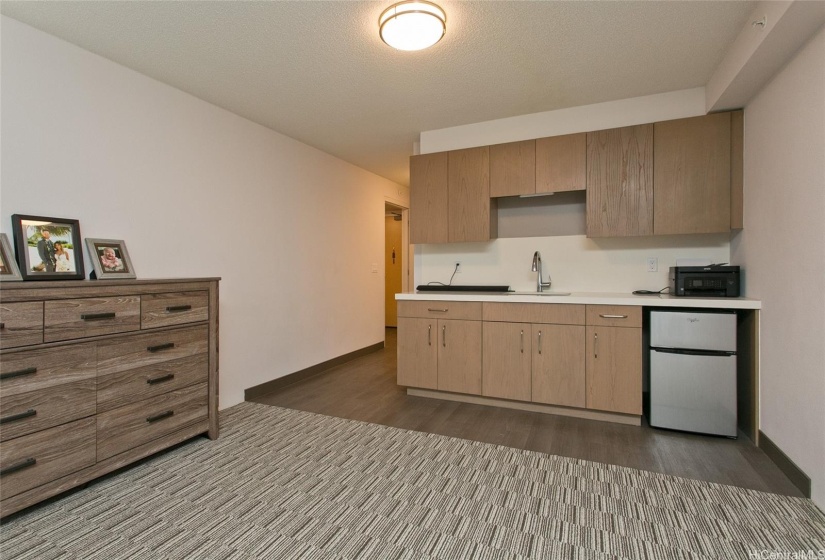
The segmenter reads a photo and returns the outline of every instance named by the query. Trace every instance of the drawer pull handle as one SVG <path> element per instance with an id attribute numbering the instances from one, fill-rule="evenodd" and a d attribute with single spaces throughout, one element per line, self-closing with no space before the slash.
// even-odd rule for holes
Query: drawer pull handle
<path id="1" fill-rule="evenodd" d="M 171 313 L 172 312 L 178 312 L 187 311 L 192 309 L 192 305 L 181 305 L 177 306 L 170 306 L 166 307 L 166 311 Z"/>
<path id="2" fill-rule="evenodd" d="M 21 413 L 20 413 L 0 418 L 0 424 L 4 424 L 10 422 L 30 417 L 35 416 L 37 413 L 35 409 L 30 409 L 26 411 Z"/>
<path id="3" fill-rule="evenodd" d="M 28 368 L 16 371 L 0 374 L 0 380 L 10 379 L 11 378 L 33 374 L 37 372 L 37 368 L 35 367 Z"/>
<path id="4" fill-rule="evenodd" d="M 147 351 L 152 352 L 156 352 L 173 348 L 175 347 L 175 343 L 168 343 L 152 346 L 147 347 Z"/>
<path id="5" fill-rule="evenodd" d="M 629 317 L 626 315 L 610 314 L 602 314 L 598 315 L 602 318 L 609 319 L 625 319 Z"/>
<path id="6" fill-rule="evenodd" d="M 168 374 L 163 376 L 151 379 L 147 379 L 147 384 L 153 385 L 156 384 L 165 382 L 174 379 L 175 375 L 173 374 Z"/>
<path id="7" fill-rule="evenodd" d="M 107 312 L 104 313 L 81 314 L 81 319 L 86 321 L 108 319 L 117 317 L 115 312 Z"/>
<path id="8" fill-rule="evenodd" d="M 431 312 L 440 312 L 444 313 L 448 312 L 448 308 L 428 308 L 428 311 Z"/>
<path id="9" fill-rule="evenodd" d="M 0 469 L 0 476 L 6 475 L 32 466 L 37 462 L 35 458 L 28 458 L 16 464 Z"/>
<path id="10" fill-rule="evenodd" d="M 145 420 L 149 423 L 152 423 L 158 421 L 168 418 L 174 415 L 174 411 L 171 410 L 155 415 L 149 417 Z"/>

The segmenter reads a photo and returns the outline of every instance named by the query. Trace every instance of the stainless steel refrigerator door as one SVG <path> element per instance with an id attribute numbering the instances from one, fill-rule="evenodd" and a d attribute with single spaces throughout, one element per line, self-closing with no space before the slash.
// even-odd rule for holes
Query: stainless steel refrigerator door
<path id="1" fill-rule="evenodd" d="M 727 351 L 736 352 L 736 315 L 732 313 L 672 312 L 666 311 L 652 311 L 650 317 L 651 347 Z"/>
<path id="2" fill-rule="evenodd" d="M 661 352 L 652 348 L 650 356 L 650 426 L 702 433 L 736 437 L 737 433 L 736 355 L 726 356 L 687 355 Z"/>

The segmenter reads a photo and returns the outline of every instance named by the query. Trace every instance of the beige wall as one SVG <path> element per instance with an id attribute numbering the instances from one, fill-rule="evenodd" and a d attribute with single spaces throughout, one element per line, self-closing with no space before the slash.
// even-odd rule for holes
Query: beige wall
<path id="1" fill-rule="evenodd" d="M 825 30 L 821 30 L 745 108 L 745 229 L 732 240 L 732 260 L 745 267 L 747 295 L 762 299 L 761 344 L 760 422 L 762 431 L 812 478 L 814 501 L 825 510 L 825 325 Z"/>
<path id="2" fill-rule="evenodd" d="M 83 236 L 125 239 L 140 278 L 222 276 L 220 316 L 220 378 L 221 408 L 243 401 L 244 389 L 384 340 L 383 228 L 385 199 L 408 206 L 408 189 L 3 16 L 2 23 L 2 185 L 0 189 L 0 230 L 9 233 L 11 213 L 78 218 Z"/>

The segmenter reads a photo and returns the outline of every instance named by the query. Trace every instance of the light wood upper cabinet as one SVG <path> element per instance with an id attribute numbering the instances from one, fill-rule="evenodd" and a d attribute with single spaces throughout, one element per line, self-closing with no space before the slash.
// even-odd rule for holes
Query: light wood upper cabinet
<path id="1" fill-rule="evenodd" d="M 744 142 L 743 115 L 743 110 L 739 110 L 730 112 L 731 118 L 731 225 L 731 229 L 741 229 L 744 227 L 743 204 L 743 147 Z"/>
<path id="2" fill-rule="evenodd" d="M 579 133 L 560 136 L 541 138 L 535 141 L 535 193 L 543 193 L 585 190 L 586 182 L 587 133 Z"/>
<path id="3" fill-rule="evenodd" d="M 515 142 L 490 146 L 490 197 L 516 196 L 526 194 L 534 194 L 536 190 L 536 140 L 528 140 L 527 141 Z"/>
<path id="4" fill-rule="evenodd" d="M 448 242 L 457 242 L 487 241 L 497 236 L 497 220 L 495 200 L 490 198 L 490 150 L 488 146 L 450 151 L 448 169 Z"/>
<path id="5" fill-rule="evenodd" d="M 659 235 L 682 233 L 706 233 L 729 232 L 731 228 L 731 113 L 717 113 L 711 115 L 654 123 L 654 234 Z"/>
<path id="6" fill-rule="evenodd" d="M 587 237 L 628 236 L 653 235 L 653 140 L 654 124 L 647 124 L 587 133 L 587 178 L 586 197 Z"/>
<path id="7" fill-rule="evenodd" d="M 415 244 L 422 243 L 442 243 L 448 241 L 448 166 L 449 158 L 447 152 L 436 153 L 414 156 L 410 157 L 410 242 Z"/>
<path id="8" fill-rule="evenodd" d="M 530 323 L 487 322 L 483 324 L 483 360 L 482 396 L 527 401 L 531 401 L 531 372 L 532 364 L 531 343 L 532 335 Z"/>

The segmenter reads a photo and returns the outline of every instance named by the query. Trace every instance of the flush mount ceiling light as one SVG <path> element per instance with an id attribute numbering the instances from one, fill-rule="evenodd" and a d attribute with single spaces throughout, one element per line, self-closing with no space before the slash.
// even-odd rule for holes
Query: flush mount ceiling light
<path id="1" fill-rule="evenodd" d="M 379 18 L 379 32 L 382 40 L 390 46 L 399 50 L 412 51 L 425 49 L 437 43 L 444 35 L 446 31 L 446 15 L 443 9 L 434 3 L 423 0 L 407 0 L 393 5 L 384 11 Z"/>

